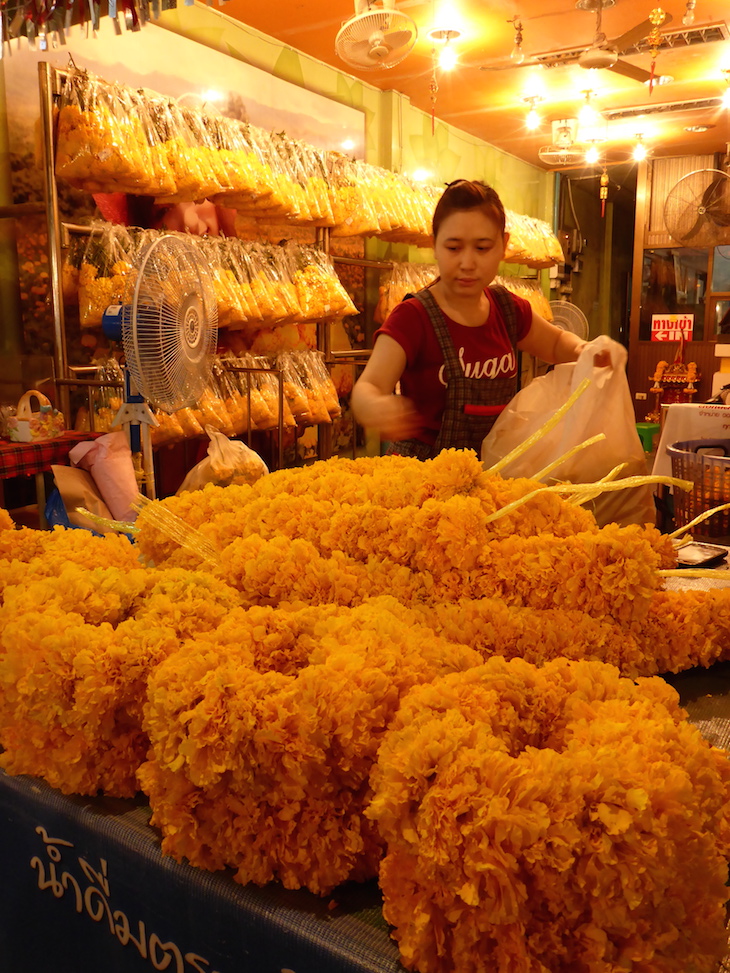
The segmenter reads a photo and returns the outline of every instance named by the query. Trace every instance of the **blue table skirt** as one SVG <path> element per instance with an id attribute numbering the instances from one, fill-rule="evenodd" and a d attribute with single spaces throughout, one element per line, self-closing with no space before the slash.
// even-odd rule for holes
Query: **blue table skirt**
<path id="1" fill-rule="evenodd" d="M 377 884 L 348 884 L 322 900 L 306 891 L 291 892 L 273 884 L 264 888 L 237 885 L 227 873 L 209 873 L 161 855 L 159 833 L 148 825 L 150 810 L 142 801 L 66 797 L 39 779 L 0 774 L 0 970 L 15 973 L 147 973 L 154 970 L 184 973 L 398 973 L 403 970 L 383 917 Z"/>

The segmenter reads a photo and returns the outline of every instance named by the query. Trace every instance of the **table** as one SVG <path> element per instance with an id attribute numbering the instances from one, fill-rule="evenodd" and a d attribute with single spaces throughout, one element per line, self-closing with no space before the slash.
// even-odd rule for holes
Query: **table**
<path id="1" fill-rule="evenodd" d="M 666 448 L 677 442 L 699 439 L 730 439 L 730 406 L 709 404 L 673 404 L 666 407 L 652 471 L 654 475 L 672 476 L 671 459 Z"/>
<path id="2" fill-rule="evenodd" d="M 0 860 L 4 866 L 0 889 L 0 970 L 16 973 L 148 973 L 163 969 L 176 973 L 403 973 L 396 946 L 382 917 L 381 898 L 376 883 L 343 885 L 329 898 L 319 898 L 306 891 L 287 891 L 274 883 L 264 888 L 237 885 L 227 872 L 210 873 L 161 855 L 159 833 L 148 825 L 150 811 L 142 800 L 64 796 L 41 780 L 29 777 L 10 777 L 0 772 Z"/>
<path id="3" fill-rule="evenodd" d="M 0 506 L 4 506 L 3 480 L 24 476 L 35 475 L 36 496 L 41 527 L 47 526 L 45 519 L 45 510 L 46 498 L 44 474 L 54 465 L 61 465 L 67 463 L 69 451 L 78 443 L 99 437 L 102 433 L 69 431 L 54 439 L 28 443 L 0 442 Z"/>

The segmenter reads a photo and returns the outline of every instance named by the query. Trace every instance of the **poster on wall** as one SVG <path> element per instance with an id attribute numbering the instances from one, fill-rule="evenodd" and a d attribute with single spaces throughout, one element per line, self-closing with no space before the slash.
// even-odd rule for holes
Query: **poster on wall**
<path id="1" fill-rule="evenodd" d="M 691 341 L 693 336 L 694 322 L 694 313 L 684 314 L 653 314 L 651 320 L 651 341 L 676 342 L 682 340 Z"/>

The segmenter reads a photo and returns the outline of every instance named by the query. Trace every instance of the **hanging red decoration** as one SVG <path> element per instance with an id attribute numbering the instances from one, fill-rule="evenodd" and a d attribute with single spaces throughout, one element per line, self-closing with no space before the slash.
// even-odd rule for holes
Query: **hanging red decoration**
<path id="1" fill-rule="evenodd" d="M 601 216 L 605 218 L 605 209 L 608 192 L 609 177 L 608 176 L 606 167 L 604 165 L 600 180 L 600 189 L 601 211 Z"/>

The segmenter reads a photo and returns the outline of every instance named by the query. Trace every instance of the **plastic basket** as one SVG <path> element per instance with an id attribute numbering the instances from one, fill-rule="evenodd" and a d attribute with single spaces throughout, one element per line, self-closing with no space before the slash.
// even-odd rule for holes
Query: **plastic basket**
<path id="1" fill-rule="evenodd" d="M 671 459 L 673 477 L 692 481 L 694 485 L 690 492 L 675 488 L 673 492 L 674 506 L 674 519 L 676 527 L 684 526 L 700 514 L 714 507 L 730 502 L 730 439 L 702 439 L 674 443 L 666 449 Z M 730 510 L 724 510 L 702 522 L 692 529 L 692 536 L 715 541 L 722 544 L 730 544 Z"/>

